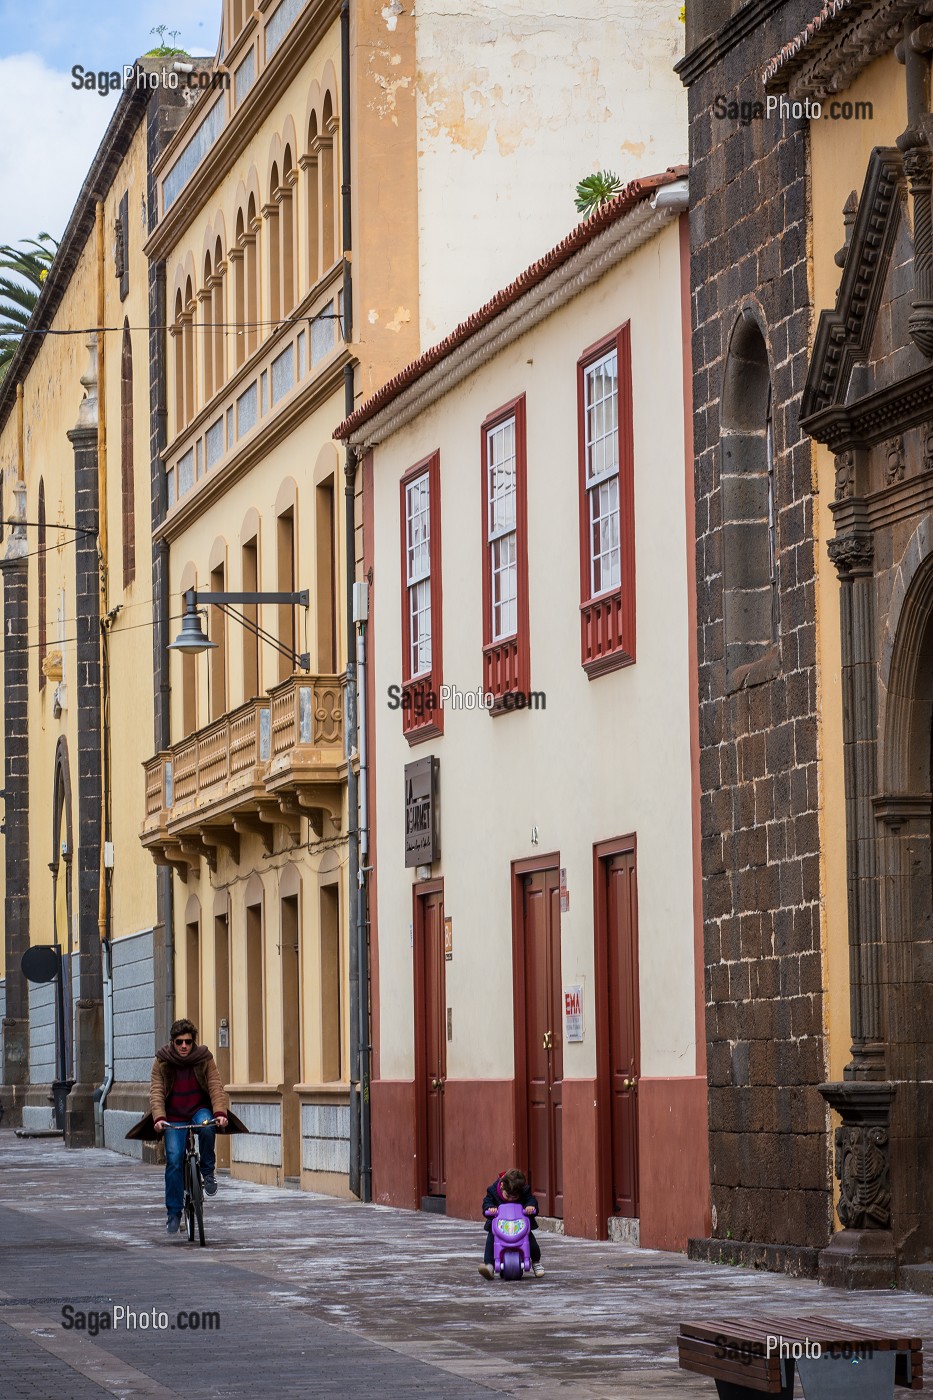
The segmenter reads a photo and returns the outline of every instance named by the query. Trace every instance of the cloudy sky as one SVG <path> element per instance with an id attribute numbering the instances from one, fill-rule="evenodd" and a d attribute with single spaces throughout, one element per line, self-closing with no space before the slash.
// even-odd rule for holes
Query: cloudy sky
<path id="1" fill-rule="evenodd" d="M 120 69 L 159 42 L 150 32 L 157 24 L 178 32 L 176 43 L 194 53 L 214 53 L 219 35 L 221 0 L 80 0 L 30 0 L 0 0 L 0 215 L 0 243 L 14 243 L 45 230 L 60 238 L 99 142 L 115 106 L 118 94 L 74 90 L 71 70 L 75 64 L 92 71 Z"/>

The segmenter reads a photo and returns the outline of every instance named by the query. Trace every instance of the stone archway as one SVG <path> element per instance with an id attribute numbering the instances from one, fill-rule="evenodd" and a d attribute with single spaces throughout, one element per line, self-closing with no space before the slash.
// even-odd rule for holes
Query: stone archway
<path id="1" fill-rule="evenodd" d="M 883 956 L 880 984 L 889 1076 L 895 1087 L 890 1126 L 892 1223 L 899 1262 L 909 1264 L 927 1261 L 933 1248 L 933 1227 L 928 1206 L 933 1190 L 933 1170 L 929 1150 L 929 1125 L 933 1120 L 933 795 L 933 554 L 922 555 L 916 536 L 909 544 L 900 572 L 903 589 L 895 615 L 891 617 L 881 660 L 880 679 L 884 703 L 879 726 L 881 791 L 874 797 L 881 896 Z"/>
<path id="2" fill-rule="evenodd" d="M 72 821 L 72 792 L 67 738 L 60 736 L 56 747 L 53 774 L 52 831 L 52 851 L 49 866 L 52 876 L 53 939 L 60 945 L 63 957 L 64 993 L 66 1010 L 72 1006 L 73 905 L 72 893 L 73 826 Z M 65 1015 L 64 1078 L 71 1079 L 73 1066 L 72 1016 Z"/>

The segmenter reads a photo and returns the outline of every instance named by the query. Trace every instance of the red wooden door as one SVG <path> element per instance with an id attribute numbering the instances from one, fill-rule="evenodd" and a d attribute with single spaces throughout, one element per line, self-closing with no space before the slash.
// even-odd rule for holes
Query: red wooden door
<path id="1" fill-rule="evenodd" d="M 639 1073 L 639 1022 L 637 948 L 637 892 L 634 851 L 611 856 L 604 862 L 608 989 L 609 1067 L 612 1214 L 636 1218 L 639 1213 L 637 1088 Z"/>
<path id="2" fill-rule="evenodd" d="M 559 884 L 557 869 L 536 872 L 523 877 L 524 982 L 528 1137 L 528 1168 L 541 1215 L 563 1217 L 562 1164 L 562 1039 Z"/>
<path id="3" fill-rule="evenodd" d="M 426 1105 L 427 1195 L 446 1195 L 446 1173 L 444 1147 L 444 1086 L 446 1078 L 446 1001 L 443 896 L 439 891 L 422 896 L 422 915 L 424 974 L 424 1101 Z"/>

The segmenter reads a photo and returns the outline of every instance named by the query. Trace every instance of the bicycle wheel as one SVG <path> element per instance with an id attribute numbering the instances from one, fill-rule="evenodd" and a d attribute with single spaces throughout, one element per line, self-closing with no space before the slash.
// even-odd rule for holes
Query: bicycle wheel
<path id="1" fill-rule="evenodd" d="M 189 1227 L 189 1240 L 193 1241 L 196 1226 L 200 1245 L 205 1246 L 205 1237 L 203 1215 L 203 1197 L 202 1184 L 197 1159 L 193 1156 L 188 1159 L 188 1171 L 187 1192 L 191 1207 L 191 1219 Z"/>

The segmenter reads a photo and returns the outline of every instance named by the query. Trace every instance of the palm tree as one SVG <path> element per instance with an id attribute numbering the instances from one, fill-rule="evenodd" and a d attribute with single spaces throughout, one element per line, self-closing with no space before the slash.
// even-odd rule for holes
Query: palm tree
<path id="1" fill-rule="evenodd" d="M 599 171 L 582 179 L 576 187 L 575 208 L 586 217 L 592 215 L 618 195 L 623 188 L 623 181 L 611 171 Z"/>
<path id="2" fill-rule="evenodd" d="M 14 277 L 0 276 L 0 381 L 4 377 L 33 311 L 59 245 L 49 234 L 44 232 L 36 239 L 23 240 L 19 248 L 8 245 L 0 245 L 0 273 L 13 273 Z"/>

